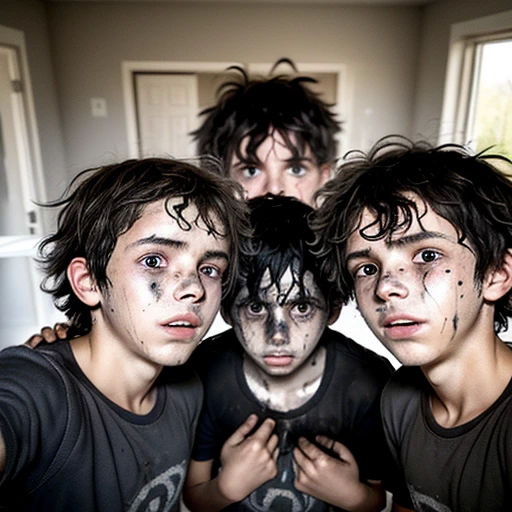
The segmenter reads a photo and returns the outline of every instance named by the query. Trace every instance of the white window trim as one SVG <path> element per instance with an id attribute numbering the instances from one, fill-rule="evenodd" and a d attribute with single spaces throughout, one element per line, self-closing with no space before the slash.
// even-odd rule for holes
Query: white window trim
<path id="1" fill-rule="evenodd" d="M 497 14 L 455 24 L 451 26 L 450 42 L 441 120 L 439 135 L 439 144 L 450 143 L 466 144 L 467 126 L 471 123 L 471 119 L 474 114 L 470 108 L 471 103 L 473 71 L 475 60 L 479 56 L 474 54 L 477 43 L 498 39 L 512 31 L 512 10 Z"/>

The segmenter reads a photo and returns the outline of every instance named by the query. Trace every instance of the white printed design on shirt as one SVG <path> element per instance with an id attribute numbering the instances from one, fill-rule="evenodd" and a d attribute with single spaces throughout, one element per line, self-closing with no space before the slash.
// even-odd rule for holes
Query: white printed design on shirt
<path id="1" fill-rule="evenodd" d="M 129 509 L 129 512 L 166 512 L 170 511 L 177 501 L 184 481 L 188 461 L 184 460 L 179 464 L 175 465 L 154 479 L 143 487 Z"/>

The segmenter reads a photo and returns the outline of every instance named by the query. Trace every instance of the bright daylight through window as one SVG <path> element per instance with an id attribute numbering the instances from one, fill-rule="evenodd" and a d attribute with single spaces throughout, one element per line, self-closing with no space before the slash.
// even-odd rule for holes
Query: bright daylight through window
<path id="1" fill-rule="evenodd" d="M 492 41 L 476 43 L 474 49 L 473 72 L 471 92 L 466 131 L 467 142 L 478 152 L 492 146 L 494 151 L 512 158 L 512 34 L 509 38 Z"/>

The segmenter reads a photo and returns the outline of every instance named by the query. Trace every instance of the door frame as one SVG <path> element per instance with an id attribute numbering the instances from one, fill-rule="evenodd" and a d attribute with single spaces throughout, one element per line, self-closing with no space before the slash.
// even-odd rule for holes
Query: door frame
<path id="1" fill-rule="evenodd" d="M 21 81 L 22 94 L 15 94 L 13 106 L 16 115 L 14 119 L 20 163 L 20 178 L 24 210 L 27 215 L 30 210 L 36 210 L 35 219 L 31 219 L 28 224 L 33 234 L 23 234 L 12 236 L 0 236 L 0 258 L 29 258 L 31 261 L 36 254 L 36 247 L 48 228 L 39 208 L 34 205 L 32 201 L 47 202 L 47 197 L 43 169 L 40 142 L 35 109 L 35 105 L 28 62 L 25 38 L 24 32 L 0 24 L 0 44 L 12 50 L 13 60 L 9 63 L 15 79 Z M 33 262 L 29 266 L 29 276 L 33 302 L 37 322 L 40 326 L 48 318 L 49 306 L 48 298 L 40 291 L 39 286 L 41 279 L 41 275 Z"/>
<path id="2" fill-rule="evenodd" d="M 241 65 L 240 63 L 230 62 L 188 62 L 166 61 L 122 61 L 122 79 L 126 121 L 128 149 L 128 154 L 129 158 L 139 158 L 136 96 L 134 75 L 137 73 L 196 73 L 207 72 L 220 73 L 225 71 L 227 67 L 234 65 Z"/>

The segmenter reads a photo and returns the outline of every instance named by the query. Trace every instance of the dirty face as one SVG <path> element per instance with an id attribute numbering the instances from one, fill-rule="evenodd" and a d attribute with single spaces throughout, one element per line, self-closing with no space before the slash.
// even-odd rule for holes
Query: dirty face
<path id="1" fill-rule="evenodd" d="M 170 366 L 184 363 L 201 340 L 210 326 L 220 306 L 222 277 L 228 266 L 228 240 L 211 234 L 199 219 L 196 207 L 190 204 L 182 214 L 192 227 L 187 232 L 165 210 L 164 200 L 149 205 L 141 216 L 128 231 L 119 237 L 107 268 L 107 275 L 111 284 L 102 296 L 99 312 L 109 334 L 131 356 Z M 175 198 L 168 206 L 183 203 L 182 198 Z"/>
<path id="2" fill-rule="evenodd" d="M 318 343 L 328 321 L 328 309 L 323 295 L 314 281 L 313 275 L 308 270 L 304 276 L 305 295 L 301 290 L 289 268 L 283 275 L 279 283 L 271 283 L 270 272 L 266 271 L 261 282 L 257 298 L 252 300 L 247 288 L 243 287 L 236 299 L 230 313 L 234 329 L 248 356 L 268 375 L 289 375 L 302 366 L 312 354 Z"/>
<path id="3" fill-rule="evenodd" d="M 231 164 L 230 176 L 240 183 L 246 191 L 248 199 L 271 193 L 275 195 L 281 194 L 294 197 L 309 205 L 313 206 L 313 196 L 325 183 L 330 177 L 330 165 L 319 167 L 308 146 L 304 155 L 297 159 L 286 145 L 282 136 L 277 132 L 272 132 L 256 150 L 256 161 L 246 154 L 246 148 L 249 142 L 248 138 L 243 139 L 241 145 L 241 153 L 246 156 L 241 160 L 234 154 Z"/>
<path id="4" fill-rule="evenodd" d="M 389 237 L 374 241 L 365 240 L 357 230 L 352 234 L 347 245 L 347 264 L 354 281 L 356 299 L 360 310 L 373 332 L 396 357 L 404 365 L 428 365 L 443 361 L 460 352 L 471 337 L 479 336 L 483 329 L 482 314 L 483 297 L 480 284 L 475 283 L 475 258 L 470 248 L 459 243 L 456 230 L 450 223 L 428 208 L 426 215 L 421 218 L 421 226 L 416 219 L 407 231 L 395 232 Z M 375 216 L 367 210 L 363 215 L 360 227 L 365 227 L 375 220 Z M 424 206 L 418 205 L 421 212 Z"/>

